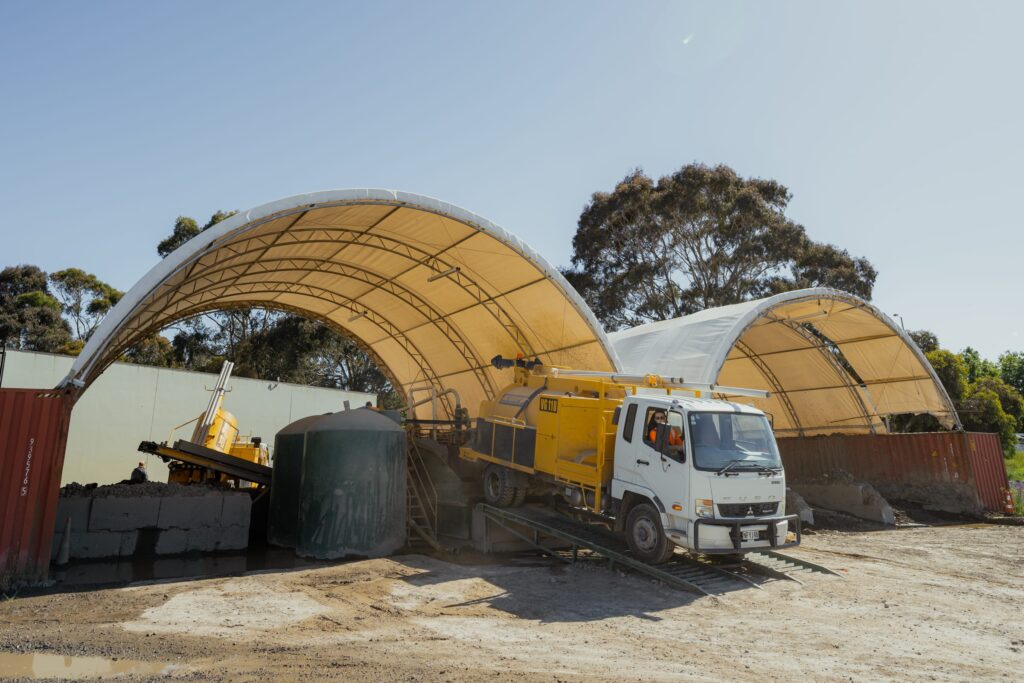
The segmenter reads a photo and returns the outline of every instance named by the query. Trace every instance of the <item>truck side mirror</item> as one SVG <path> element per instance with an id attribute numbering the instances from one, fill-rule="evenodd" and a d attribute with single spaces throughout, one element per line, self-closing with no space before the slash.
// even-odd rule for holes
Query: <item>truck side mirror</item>
<path id="1" fill-rule="evenodd" d="M 669 432 L 670 428 L 669 425 L 663 423 L 656 425 L 656 432 L 655 449 L 660 453 L 666 453 L 669 442 Z"/>
<path id="2" fill-rule="evenodd" d="M 619 422 L 621 414 L 621 410 L 622 410 L 621 406 L 617 406 L 614 411 L 611 422 L 612 424 L 617 426 Z"/>
<path id="3" fill-rule="evenodd" d="M 685 443 L 678 443 L 673 445 L 670 437 L 673 426 L 666 424 L 658 424 L 656 427 L 656 436 L 655 447 L 658 452 L 681 463 L 685 461 Z"/>

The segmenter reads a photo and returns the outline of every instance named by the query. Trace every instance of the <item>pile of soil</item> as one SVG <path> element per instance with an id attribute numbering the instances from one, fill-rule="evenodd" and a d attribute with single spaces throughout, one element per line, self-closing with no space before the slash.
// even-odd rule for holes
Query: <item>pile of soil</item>
<path id="1" fill-rule="evenodd" d="M 940 525 L 972 523 L 982 521 L 983 518 L 968 514 L 961 514 L 929 509 L 919 503 L 903 500 L 888 500 L 895 514 L 897 527 L 906 526 L 936 526 Z"/>
<path id="2" fill-rule="evenodd" d="M 127 480 L 114 484 L 99 486 L 95 483 L 83 485 L 76 482 L 72 482 L 62 487 L 60 493 L 61 497 L 90 497 L 97 498 L 120 497 L 194 497 L 203 496 L 213 492 L 222 492 L 226 489 L 210 485 L 200 484 L 183 485 L 176 483 L 150 482 L 132 483 Z"/>
<path id="3" fill-rule="evenodd" d="M 991 520 L 968 514 L 960 514 L 928 509 L 918 503 L 902 500 L 888 500 L 895 516 L 895 527 L 900 528 L 909 528 L 925 526 L 936 526 L 968 524 Z M 878 522 L 864 520 L 845 513 L 817 507 L 813 507 L 814 523 L 810 528 L 817 531 L 834 531 L 851 532 L 884 530 L 893 528 Z"/>

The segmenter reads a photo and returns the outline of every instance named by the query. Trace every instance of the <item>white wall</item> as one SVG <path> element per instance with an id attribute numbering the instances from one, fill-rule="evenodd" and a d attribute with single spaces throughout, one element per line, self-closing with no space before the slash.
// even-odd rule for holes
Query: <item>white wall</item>
<path id="1" fill-rule="evenodd" d="M 144 460 L 152 481 L 166 481 L 167 469 L 160 459 L 137 451 L 138 444 L 144 440 L 161 442 L 169 439 L 172 428 L 196 417 L 206 409 L 210 394 L 203 388 L 215 385 L 217 375 L 120 363 L 115 363 L 99 376 L 74 407 L 61 483 L 113 483 L 127 478 L 137 462 Z M 347 399 L 353 409 L 376 401 L 376 395 L 233 377 L 229 382 L 224 407 L 237 417 L 240 435 L 261 436 L 272 449 L 276 431 L 300 417 L 342 410 Z M 5 388 L 54 388 L 67 374 L 74 360 L 67 356 L 9 350 L 1 386 Z M 194 424 L 175 432 L 174 438 L 190 438 Z"/>

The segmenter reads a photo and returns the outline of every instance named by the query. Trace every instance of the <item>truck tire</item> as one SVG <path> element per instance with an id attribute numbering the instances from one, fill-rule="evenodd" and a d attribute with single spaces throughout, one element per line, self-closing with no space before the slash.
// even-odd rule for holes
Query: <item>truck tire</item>
<path id="1" fill-rule="evenodd" d="M 511 478 L 506 469 L 492 464 L 486 467 L 483 476 L 483 491 L 486 502 L 497 507 L 508 507 L 512 505 L 516 495 L 516 489 L 511 483 Z"/>
<path id="2" fill-rule="evenodd" d="M 520 506 L 524 503 L 526 498 L 528 494 L 528 489 L 524 487 L 520 487 L 515 489 L 515 493 L 513 501 L 511 505 L 512 507 L 516 507 Z"/>
<path id="3" fill-rule="evenodd" d="M 674 552 L 674 544 L 666 537 L 658 511 L 650 503 L 640 503 L 633 507 L 630 511 L 626 521 L 625 532 L 627 542 L 634 555 L 639 559 L 650 564 L 661 564 L 669 560 Z"/>

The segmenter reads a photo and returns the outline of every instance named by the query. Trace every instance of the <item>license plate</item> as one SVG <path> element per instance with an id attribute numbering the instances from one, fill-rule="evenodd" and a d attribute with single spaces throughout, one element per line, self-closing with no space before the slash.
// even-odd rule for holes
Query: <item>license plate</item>
<path id="1" fill-rule="evenodd" d="M 759 538 L 759 530 L 742 530 L 742 540 L 747 541 L 757 541 Z"/>

